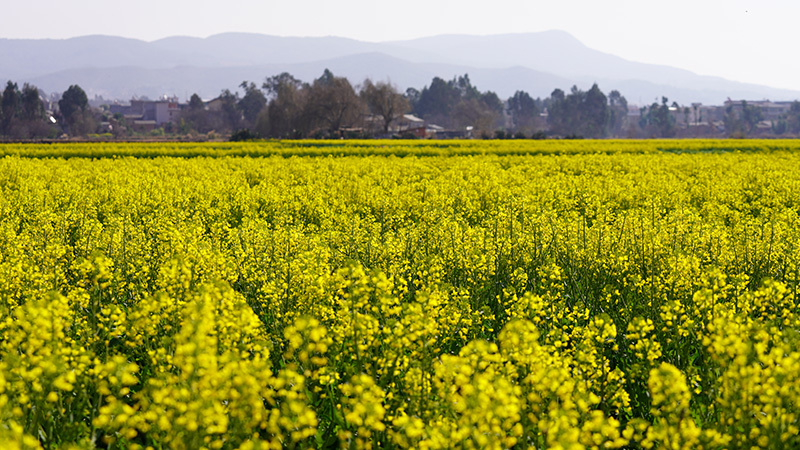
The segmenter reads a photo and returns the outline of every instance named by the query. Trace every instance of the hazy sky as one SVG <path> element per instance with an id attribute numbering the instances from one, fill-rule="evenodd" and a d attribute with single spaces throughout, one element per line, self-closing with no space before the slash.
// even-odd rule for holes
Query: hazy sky
<path id="1" fill-rule="evenodd" d="M 569 32 L 590 47 L 636 61 L 671 65 L 706 75 L 718 75 L 729 79 L 800 90 L 800 61 L 797 52 L 800 0 L 678 0 L 664 1 L 642 0 L 443 0 L 406 0 L 389 2 L 372 0 L 235 0 L 219 1 L 197 0 L 139 0 L 132 2 L 109 2 L 105 0 L 10 0 L 3 6 L 0 38 L 65 38 L 93 34 L 117 35 L 150 41 L 176 35 L 203 37 L 228 31 L 251 32 L 284 36 L 340 36 L 369 41 L 398 40 L 442 34 L 489 34 L 531 32 L 557 29 Z"/>

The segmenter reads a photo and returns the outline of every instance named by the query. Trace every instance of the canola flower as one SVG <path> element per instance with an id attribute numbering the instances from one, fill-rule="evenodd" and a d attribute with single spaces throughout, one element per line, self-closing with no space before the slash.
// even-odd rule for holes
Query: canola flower
<path id="1" fill-rule="evenodd" d="M 797 294 L 800 248 L 800 154 L 795 141 L 451 141 L 313 141 L 213 144 L 107 144 L 1 145 L 0 160 L 0 444 L 18 449 L 156 449 L 409 448 L 419 449 L 798 448 L 800 444 L 800 313 Z"/>

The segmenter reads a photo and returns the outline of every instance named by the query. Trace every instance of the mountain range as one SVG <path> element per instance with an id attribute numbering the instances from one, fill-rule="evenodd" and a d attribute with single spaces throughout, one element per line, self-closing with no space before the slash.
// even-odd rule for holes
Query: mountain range
<path id="1" fill-rule="evenodd" d="M 510 97 L 518 90 L 523 90 L 535 97 L 547 97 L 556 87 L 568 92 L 573 85 L 585 90 L 596 82 L 603 91 L 619 90 L 631 104 L 648 104 L 666 97 L 681 104 L 693 103 L 721 104 L 728 98 L 736 99 L 785 101 L 800 99 L 800 92 L 732 81 L 720 77 L 702 76 L 679 68 L 635 62 L 592 49 L 562 30 L 531 33 L 481 36 L 469 35 L 444 35 L 411 40 L 375 43 L 337 37 L 283 37 L 243 33 L 225 33 L 204 38 L 172 37 L 150 42 L 110 36 L 88 36 L 59 40 L 0 39 L 0 81 L 30 82 L 46 92 L 63 92 L 70 84 L 78 84 L 92 97 L 126 100 L 135 96 L 155 98 L 165 95 L 186 99 L 194 92 L 207 99 L 215 97 L 224 89 L 234 90 L 242 81 L 252 81 L 259 85 L 267 77 L 286 71 L 306 82 L 319 77 L 326 68 L 356 84 L 368 77 L 374 80 L 390 80 L 402 91 L 409 87 L 422 89 L 436 76 L 447 79 L 468 73 L 473 84 L 482 91 L 492 90 L 502 98 Z"/>

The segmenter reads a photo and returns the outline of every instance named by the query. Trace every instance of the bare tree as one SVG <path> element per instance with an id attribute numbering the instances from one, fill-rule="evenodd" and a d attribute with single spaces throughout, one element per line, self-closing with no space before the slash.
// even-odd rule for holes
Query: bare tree
<path id="1" fill-rule="evenodd" d="M 308 104 L 310 115 L 324 126 L 333 134 L 339 134 L 342 128 L 356 123 L 360 117 L 363 109 L 363 104 L 348 80 L 343 77 L 335 77 L 327 68 L 322 76 L 314 81 L 309 89 Z"/>
<path id="2" fill-rule="evenodd" d="M 372 114 L 382 118 L 383 133 L 388 133 L 391 123 L 399 116 L 410 110 L 410 105 L 408 99 L 397 91 L 395 86 L 387 82 L 380 82 L 374 83 L 367 77 L 360 91 L 360 96 L 367 106 Z"/>

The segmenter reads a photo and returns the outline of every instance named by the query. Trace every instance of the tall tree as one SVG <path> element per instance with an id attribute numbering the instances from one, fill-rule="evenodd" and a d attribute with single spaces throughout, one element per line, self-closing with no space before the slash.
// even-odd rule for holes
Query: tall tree
<path id="1" fill-rule="evenodd" d="M 363 104 L 348 80 L 343 77 L 336 77 L 326 68 L 323 75 L 314 81 L 309 90 L 307 105 L 311 116 L 332 134 L 339 134 L 343 127 L 354 125 L 361 117 Z"/>
<path id="2" fill-rule="evenodd" d="M 288 72 L 284 72 L 267 78 L 262 85 L 262 87 L 267 93 L 269 97 L 273 100 L 288 89 L 298 89 L 302 87 L 303 83 Z"/>
<path id="3" fill-rule="evenodd" d="M 48 119 L 46 113 L 45 106 L 38 88 L 25 82 L 20 97 L 20 112 L 19 116 L 21 124 L 20 137 L 27 139 L 46 137 L 50 135 L 54 135 L 56 131 L 53 125 Z"/>
<path id="4" fill-rule="evenodd" d="M 723 120 L 726 132 L 730 135 L 747 135 L 752 133 L 763 117 L 761 108 L 757 106 L 749 104 L 743 100 L 738 104 L 732 102 L 728 102 Z"/>
<path id="5" fill-rule="evenodd" d="M 188 105 L 189 107 L 182 111 L 181 119 L 187 127 L 201 133 L 208 133 L 214 129 L 214 123 L 211 112 L 206 110 L 206 104 L 196 92 L 190 98 Z"/>
<path id="6" fill-rule="evenodd" d="M 608 100 L 595 82 L 590 90 L 585 92 L 573 85 L 570 92 L 567 96 L 560 89 L 556 89 L 551 95 L 548 112 L 548 122 L 553 133 L 565 136 L 570 135 L 597 138 L 606 136 L 608 127 L 609 115 Z"/>
<path id="7" fill-rule="evenodd" d="M 71 135 L 83 135 L 89 132 L 94 128 L 95 124 L 88 106 L 88 99 L 84 90 L 79 85 L 71 85 L 63 94 L 58 103 L 60 112 L 64 122 Z"/>
<path id="8" fill-rule="evenodd" d="M 221 102 L 221 106 L 219 110 L 219 123 L 224 130 L 231 131 L 236 131 L 241 127 L 243 115 L 237 106 L 239 100 L 237 94 L 232 93 L 229 89 L 223 90 L 218 98 Z"/>
<path id="9" fill-rule="evenodd" d="M 41 121 L 45 119 L 45 109 L 39 91 L 35 86 L 25 83 L 20 96 L 21 110 L 21 119 L 28 121 Z"/>
<path id="10" fill-rule="evenodd" d="M 62 95 L 62 96 L 58 103 L 61 114 L 66 118 L 68 118 L 77 112 L 85 111 L 88 107 L 88 99 L 84 90 L 79 85 L 71 85 Z"/>
<path id="11" fill-rule="evenodd" d="M 511 118 L 511 122 L 513 130 L 519 132 L 532 132 L 535 125 L 535 121 L 539 113 L 535 100 L 525 91 L 516 91 L 514 95 L 508 99 L 508 104 L 507 111 Z"/>
<path id="12" fill-rule="evenodd" d="M 9 80 L 3 92 L 1 101 L 0 102 L 0 134 L 7 135 L 10 133 L 13 123 L 18 116 L 20 101 L 20 93 L 17 84 Z"/>
<path id="13" fill-rule="evenodd" d="M 193 93 L 189 101 L 188 105 L 189 109 L 195 111 L 202 110 L 205 108 L 205 104 L 201 98 L 197 93 Z"/>
<path id="14" fill-rule="evenodd" d="M 430 85 L 423 88 L 419 96 L 414 112 L 421 117 L 431 121 L 439 122 L 445 126 L 449 123 L 454 109 L 461 97 L 461 92 L 454 85 L 438 77 L 434 77 Z"/>
<path id="15" fill-rule="evenodd" d="M 596 138 L 606 137 L 609 117 L 607 98 L 595 83 L 586 94 L 580 107 L 582 120 L 581 127 L 581 134 L 587 137 Z"/>
<path id="16" fill-rule="evenodd" d="M 566 96 L 563 90 L 557 88 L 553 90 L 550 96 L 548 104 L 547 119 L 551 132 L 558 135 L 564 135 L 568 134 L 569 125 L 568 120 L 569 112 L 567 109 Z"/>
<path id="17" fill-rule="evenodd" d="M 608 94 L 609 118 L 609 130 L 612 135 L 619 136 L 622 134 L 622 130 L 625 118 L 628 112 L 628 104 L 626 98 L 617 90 L 613 90 Z"/>
<path id="18" fill-rule="evenodd" d="M 471 126 L 476 130 L 490 132 L 503 124 L 503 103 L 495 93 L 491 92 L 482 93 L 472 84 L 468 74 L 445 81 L 438 77 L 433 78 L 430 86 L 424 87 L 414 105 L 415 114 L 446 127 L 462 128 Z"/>
<path id="19" fill-rule="evenodd" d="M 576 85 L 573 85 L 569 93 L 565 98 L 566 107 L 565 110 L 568 113 L 567 118 L 568 128 L 571 135 L 583 136 L 583 127 L 582 127 L 584 118 L 582 115 L 583 112 L 581 106 L 584 101 L 585 101 L 586 93 L 578 88 Z"/>
<path id="20" fill-rule="evenodd" d="M 396 87 L 389 83 L 380 81 L 374 84 L 368 77 L 363 84 L 360 93 L 361 98 L 364 100 L 371 113 L 381 118 L 383 133 L 388 133 L 391 123 L 399 116 L 407 112 L 410 108 L 409 101 L 401 94 L 397 91 Z"/>
<path id="21" fill-rule="evenodd" d="M 410 87 L 405 90 L 404 96 L 409 103 L 412 112 L 417 112 L 417 105 L 419 101 L 421 93 L 417 88 Z"/>
<path id="22" fill-rule="evenodd" d="M 487 91 L 480 94 L 478 98 L 483 105 L 491 111 L 498 114 L 503 114 L 504 110 L 504 103 L 495 92 L 491 91 Z"/>
<path id="23" fill-rule="evenodd" d="M 288 73 L 284 73 L 267 78 L 262 86 L 270 99 L 267 109 L 266 130 L 259 130 L 260 134 L 283 138 L 296 138 L 304 136 L 310 129 L 311 125 L 309 120 L 305 117 L 308 86 Z"/>
<path id="24" fill-rule="evenodd" d="M 463 76 L 459 76 L 449 83 L 457 89 L 462 99 L 478 99 L 481 95 L 480 91 L 474 86 L 472 84 L 468 74 L 464 74 Z"/>
<path id="25" fill-rule="evenodd" d="M 577 86 L 573 86 L 569 94 L 565 94 L 561 89 L 555 89 L 551 95 L 548 112 L 548 122 L 553 133 L 564 136 L 573 135 L 582 135 L 582 110 L 581 105 L 584 101 L 586 93 L 577 88 Z"/>
<path id="26" fill-rule="evenodd" d="M 38 88 L 25 82 L 21 92 L 16 84 L 9 81 L 0 98 L 0 135 L 13 139 L 31 139 L 49 136 L 55 134 L 55 129 L 46 117 L 45 109 Z"/>
<path id="27" fill-rule="evenodd" d="M 266 106 L 267 100 L 264 94 L 254 83 L 244 81 L 239 85 L 244 91 L 244 95 L 239 101 L 237 106 L 242 113 L 247 127 L 253 127 L 260 113 Z"/>

